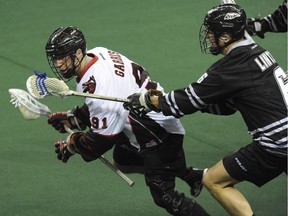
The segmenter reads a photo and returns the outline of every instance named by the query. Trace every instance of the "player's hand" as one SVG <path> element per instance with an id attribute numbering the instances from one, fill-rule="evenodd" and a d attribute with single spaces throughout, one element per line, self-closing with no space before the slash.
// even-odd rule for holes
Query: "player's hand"
<path id="1" fill-rule="evenodd" d="M 67 133 L 67 131 L 65 129 L 64 125 L 72 129 L 79 129 L 77 130 L 83 129 L 79 126 L 79 122 L 75 116 L 71 111 L 67 111 L 69 112 L 59 112 L 53 113 L 49 116 L 48 120 L 48 124 L 51 124 L 55 129 L 61 133 Z"/>
<path id="2" fill-rule="evenodd" d="M 67 138 L 67 140 L 66 141 L 62 140 L 57 141 L 55 144 L 55 153 L 57 154 L 57 158 L 63 162 L 66 163 L 70 157 L 76 153 L 76 151 L 74 145 L 74 138 L 73 134 L 70 134 Z"/>
<path id="3" fill-rule="evenodd" d="M 135 115 L 140 116 L 140 117 L 146 115 L 146 114 L 148 111 L 149 110 L 145 110 L 145 106 L 140 102 L 141 93 L 135 93 L 131 95 L 127 98 L 131 101 L 127 102 L 124 102 L 123 107 L 127 110 L 128 110 Z M 144 94 L 143 92 L 142 94 Z"/>
<path id="4" fill-rule="evenodd" d="M 247 31 L 249 35 L 254 36 L 256 35 L 263 39 L 265 38 L 264 33 L 262 29 L 262 25 L 261 23 L 262 21 L 260 17 L 255 17 L 257 18 L 248 18 L 247 21 L 246 31 Z"/>
<path id="5" fill-rule="evenodd" d="M 82 106 L 80 109 L 77 105 L 75 108 L 66 112 L 57 112 L 50 115 L 48 119 L 48 124 L 51 124 L 55 129 L 61 133 L 66 133 L 65 126 L 71 129 L 76 129 L 80 131 L 85 130 L 86 126 L 88 125 L 84 123 L 87 115 L 87 121 L 89 121 L 89 117 L 88 116 L 89 112 L 87 106 Z M 81 121 L 81 115 L 83 120 L 84 117 L 84 122 Z"/>
<path id="6" fill-rule="evenodd" d="M 164 95 L 160 91 L 153 89 L 152 89 L 144 93 L 135 93 L 129 96 L 128 99 L 131 101 L 127 102 L 123 102 L 125 103 L 123 105 L 126 110 L 128 110 L 135 115 L 142 117 L 143 116 L 147 114 L 148 112 L 153 111 L 160 112 L 160 110 L 155 107 L 151 102 L 150 97 L 155 96 L 160 96 Z"/>
<path id="7" fill-rule="evenodd" d="M 55 129 L 61 133 L 66 133 L 64 126 L 65 125 L 70 128 L 71 128 L 71 126 L 68 117 L 67 112 L 57 112 L 52 114 L 51 114 L 48 119 L 48 124 L 51 124 Z"/>

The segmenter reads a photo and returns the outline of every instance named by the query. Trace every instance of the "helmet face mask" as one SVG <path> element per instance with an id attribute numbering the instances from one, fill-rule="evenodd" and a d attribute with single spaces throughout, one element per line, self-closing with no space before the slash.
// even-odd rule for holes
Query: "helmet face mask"
<path id="1" fill-rule="evenodd" d="M 242 38 L 243 38 L 246 25 L 246 14 L 244 10 L 240 6 L 232 4 L 224 4 L 226 5 L 221 5 L 214 7 L 208 11 L 204 19 L 204 21 L 200 29 L 199 36 L 200 45 L 202 53 L 210 53 L 214 55 L 218 55 L 224 47 L 226 47 L 230 44 Z M 228 34 L 231 38 L 231 40 L 223 46 L 219 46 L 219 40 L 224 34 Z M 214 34 L 214 42 L 211 41 L 211 37 L 207 36 Z"/>
<path id="2" fill-rule="evenodd" d="M 210 54 L 216 55 L 220 53 L 220 48 L 217 42 L 213 32 L 209 32 L 206 26 L 203 24 L 200 29 L 199 37 L 200 45 L 200 46 L 202 53 L 208 54 L 212 53 Z"/>
<path id="3" fill-rule="evenodd" d="M 62 27 L 55 30 L 50 36 L 47 42 L 45 47 L 47 59 L 51 69 L 56 76 L 58 78 L 66 82 L 72 79 L 76 73 L 76 70 L 82 61 L 86 53 L 86 41 L 83 34 L 78 28 L 69 26 L 70 27 Z M 82 58 L 78 59 L 76 54 L 80 48 L 82 52 Z"/>
<path id="4" fill-rule="evenodd" d="M 70 56 L 58 59 L 52 57 L 48 57 L 47 55 L 48 62 L 50 66 L 51 69 L 58 79 L 65 80 L 63 81 L 67 82 L 73 78 L 75 73 L 76 67 L 74 66 L 74 62 L 71 58 Z"/>

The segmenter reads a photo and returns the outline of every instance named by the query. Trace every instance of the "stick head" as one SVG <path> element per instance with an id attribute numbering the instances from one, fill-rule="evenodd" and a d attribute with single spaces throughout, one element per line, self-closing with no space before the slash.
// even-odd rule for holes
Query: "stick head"
<path id="1" fill-rule="evenodd" d="M 35 99 L 27 92 L 23 90 L 19 89 L 9 89 L 8 91 L 11 97 L 10 103 L 11 102 L 17 108 L 18 108 L 25 119 L 30 120 L 36 119 L 40 117 L 40 115 L 49 115 L 51 112 L 49 108 L 45 105 L 39 102 Z"/>
<path id="2" fill-rule="evenodd" d="M 27 89 L 32 96 L 37 99 L 42 99 L 46 96 L 53 95 L 57 96 L 62 97 L 62 98 L 66 96 L 69 90 L 69 88 L 65 83 L 65 82 L 56 78 L 48 78 L 45 73 L 41 73 L 35 70 L 35 74 L 31 76 L 27 79 L 26 84 Z"/>

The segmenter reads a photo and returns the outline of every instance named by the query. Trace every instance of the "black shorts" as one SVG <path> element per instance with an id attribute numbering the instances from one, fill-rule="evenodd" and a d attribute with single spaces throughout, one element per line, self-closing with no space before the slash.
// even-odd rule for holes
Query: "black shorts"
<path id="1" fill-rule="evenodd" d="M 287 154 L 273 154 L 266 150 L 256 142 L 252 142 L 252 143 L 240 149 L 236 152 L 228 156 L 223 159 L 223 163 L 226 170 L 233 179 L 240 181 L 248 181 L 260 187 L 275 178 L 279 175 L 284 172 L 287 174 Z"/>
<path id="2" fill-rule="evenodd" d="M 171 134 L 165 143 L 161 146 L 154 149 L 149 150 L 143 153 L 145 173 L 148 174 L 163 174 L 172 176 L 176 176 L 180 177 L 185 175 L 186 167 L 186 161 L 184 152 L 183 147 L 183 140 L 184 136 L 177 134 Z"/>
<path id="3" fill-rule="evenodd" d="M 177 134 L 170 134 L 168 139 L 163 145 L 151 148 L 140 153 L 135 149 L 127 147 L 119 145 L 114 146 L 113 158 L 117 163 L 121 165 L 132 166 L 144 166 L 145 172 L 147 174 L 162 174 L 176 176 L 185 176 L 186 164 L 185 155 L 183 149 L 183 140 L 184 136 Z"/>
<path id="4" fill-rule="evenodd" d="M 116 144 L 114 147 L 113 154 L 113 160 L 118 164 L 124 166 L 144 166 L 144 162 L 143 157 L 136 152 L 129 148 L 128 147 L 127 145 Z"/>

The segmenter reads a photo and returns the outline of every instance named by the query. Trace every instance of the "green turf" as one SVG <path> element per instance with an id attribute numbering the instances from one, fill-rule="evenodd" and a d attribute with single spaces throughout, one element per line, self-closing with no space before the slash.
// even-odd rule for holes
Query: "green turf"
<path id="1" fill-rule="evenodd" d="M 34 69 L 51 74 L 44 51 L 44 47 L 48 37 L 53 30 L 61 26 L 72 25 L 80 27 L 85 34 L 89 47 L 104 46 L 123 53 L 142 65 L 151 73 L 152 79 L 160 81 L 167 91 L 184 86 L 199 78 L 202 74 L 218 57 L 202 54 L 199 49 L 198 32 L 206 11 L 219 2 L 215 1 L 169 0 L 89 0 L 83 1 L 69 0 L 41 0 L 12 0 L 8 1 L 0 0 L 1 28 L 0 79 L 1 101 L 0 150 L 0 215 L 7 216 L 96 216 L 123 216 L 127 215 L 144 216 L 163 216 L 168 214 L 154 204 L 142 176 L 134 174 L 129 176 L 137 182 L 132 189 L 99 161 L 86 163 L 78 156 L 73 157 L 67 164 L 60 163 L 55 157 L 53 144 L 57 139 L 64 138 L 46 124 L 46 118 L 30 121 L 23 120 L 20 113 L 9 103 L 8 88 L 25 88 L 25 80 L 32 74 Z M 186 129 L 185 147 L 188 163 L 201 167 L 209 167 L 225 155 L 250 142 L 244 122 L 238 114 L 230 117 L 212 116 L 198 113 L 181 119 Z M 287 175 L 282 175 L 261 188 L 248 183 L 243 183 L 238 186 L 250 202 L 257 216 L 287 216 Z M 287 34 L 267 34 L 264 40 L 254 38 L 263 46 L 268 48 L 283 68 L 287 70 Z M 264 0 L 260 1 L 239 0 L 238 3 L 246 9 L 248 16 L 273 12 L 281 1 Z M 44 102 L 54 111 L 66 110 L 83 103 L 83 98 L 70 98 L 64 100 L 57 98 L 47 98 Z M 197 200 L 214 216 L 223 216 L 228 215 L 205 189 L 203 193 Z M 188 194 L 190 189 L 180 180 L 177 184 L 177 189 Z M 72 82 L 69 87 L 74 88 L 76 84 Z M 106 157 L 111 159 L 111 153 L 107 153 Z"/>

